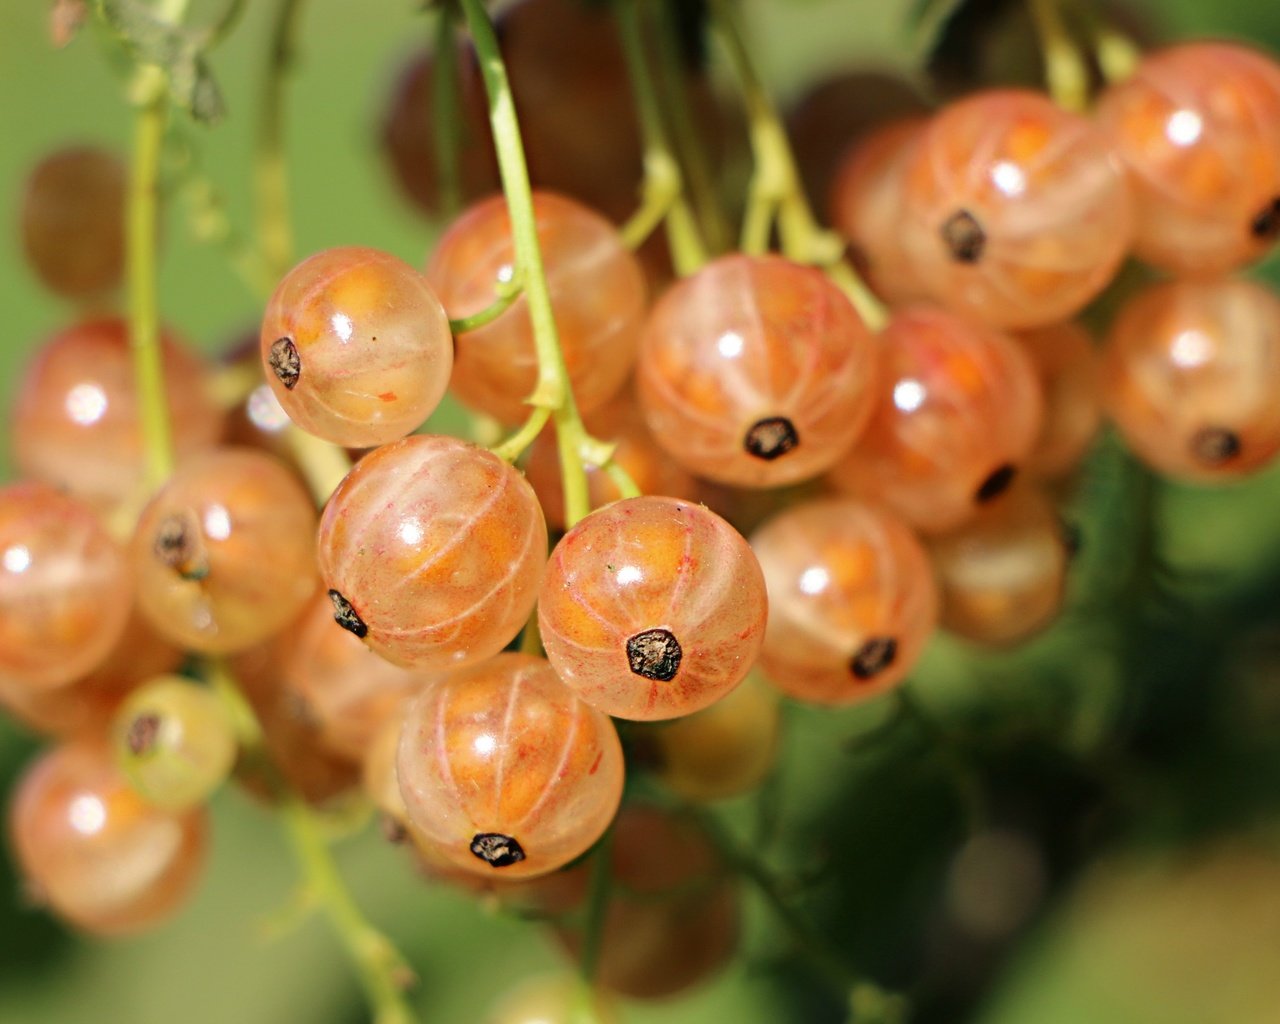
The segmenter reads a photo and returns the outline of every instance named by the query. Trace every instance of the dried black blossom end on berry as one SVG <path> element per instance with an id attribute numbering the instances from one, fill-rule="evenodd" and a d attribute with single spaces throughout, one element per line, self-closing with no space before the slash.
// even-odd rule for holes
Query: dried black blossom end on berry
<path id="1" fill-rule="evenodd" d="M 1017 468 L 1011 464 L 1006 463 L 999 467 L 986 477 L 974 493 L 974 500 L 979 503 L 987 503 L 1007 491 L 1017 474 Z"/>
<path id="2" fill-rule="evenodd" d="M 759 420 L 750 427 L 744 436 L 744 449 L 751 455 L 766 461 L 772 461 L 786 454 L 798 446 L 800 439 L 792 422 L 787 417 L 770 417 Z"/>
<path id="3" fill-rule="evenodd" d="M 269 351 L 268 362 L 276 377 L 287 390 L 292 390 L 298 382 L 301 370 L 299 353 L 293 340 L 287 336 L 279 338 L 273 342 Z"/>
<path id="4" fill-rule="evenodd" d="M 633 673 L 652 680 L 666 682 L 674 678 L 678 671 L 683 654 L 681 646 L 673 633 L 663 628 L 645 630 L 627 639 L 626 648 L 630 668 Z"/>
<path id="5" fill-rule="evenodd" d="M 894 637 L 873 637 L 865 642 L 853 656 L 848 665 L 854 677 L 861 681 L 868 681 L 875 678 L 892 665 L 896 658 L 898 645 Z"/>
<path id="6" fill-rule="evenodd" d="M 1250 232 L 1253 237 L 1261 241 L 1273 240 L 1280 236 L 1280 195 L 1273 199 L 1257 213 L 1250 223 Z"/>
<path id="7" fill-rule="evenodd" d="M 1197 431 L 1190 443 L 1191 453 L 1197 461 L 1208 466 L 1220 466 L 1226 464 L 1239 455 L 1242 449 L 1242 444 L 1239 434 L 1227 428 L 1209 427 Z"/>
<path id="8" fill-rule="evenodd" d="M 125 738 L 128 749 L 134 756 L 144 756 L 152 751 L 156 744 L 160 730 L 161 722 L 160 716 L 152 712 L 145 712 L 135 717 L 130 723 Z"/>
<path id="9" fill-rule="evenodd" d="M 364 639 L 368 633 L 368 626 L 361 618 L 347 599 L 337 590 L 329 589 L 328 594 L 334 608 L 334 619 L 339 625 L 359 638 Z"/>
<path id="10" fill-rule="evenodd" d="M 981 261 L 984 254 L 988 236 L 975 216 L 966 210 L 959 210 L 946 220 L 939 231 L 943 241 L 954 260 L 966 264 L 975 264 Z"/>
<path id="11" fill-rule="evenodd" d="M 184 579 L 191 581 L 200 581 L 208 576 L 210 569 L 201 541 L 199 527 L 191 512 L 175 512 L 162 519 L 156 528 L 152 548 L 155 557 L 162 563 L 175 571 Z"/>
<path id="12" fill-rule="evenodd" d="M 522 847 L 515 838 L 499 833 L 477 833 L 469 844 L 471 853 L 494 868 L 509 867 L 526 859 L 526 855 Z"/>

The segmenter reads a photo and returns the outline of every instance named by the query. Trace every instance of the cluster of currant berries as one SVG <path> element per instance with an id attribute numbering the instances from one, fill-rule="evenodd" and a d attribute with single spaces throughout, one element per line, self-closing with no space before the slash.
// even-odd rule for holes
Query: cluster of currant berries
<path id="1" fill-rule="evenodd" d="M 217 692 L 177 672 L 192 654 L 240 682 L 278 772 L 316 803 L 362 784 L 428 873 L 572 923 L 593 885 L 586 853 L 611 829 L 607 868 L 615 883 L 597 973 L 604 986 L 635 996 L 667 995 L 703 977 L 732 954 L 739 915 L 733 881 L 710 837 L 676 814 L 622 798 L 628 762 L 689 801 L 748 792 L 771 767 L 779 695 L 831 707 L 867 700 L 902 683 L 939 624 L 978 643 L 1011 644 L 1045 626 L 1059 609 L 1070 546 L 1047 490 L 1077 468 L 1106 412 L 1138 455 L 1169 475 L 1208 481 L 1256 470 L 1280 450 L 1280 299 L 1230 273 L 1263 255 L 1280 232 L 1280 65 L 1241 46 L 1194 43 L 1151 55 L 1083 117 L 1029 91 L 977 93 L 930 117 L 889 124 L 852 150 L 833 188 L 832 216 L 891 312 L 877 331 L 824 270 L 773 254 L 721 254 L 649 298 L 651 276 L 608 217 L 563 191 L 590 192 L 600 178 L 534 193 L 533 212 L 565 380 L 590 434 L 589 514 L 577 519 L 562 496 L 564 456 L 550 427 L 519 452 L 417 431 L 446 395 L 506 426 L 524 423 L 547 371 L 506 200 L 480 198 L 444 231 L 424 271 L 373 248 L 337 247 L 304 259 L 277 284 L 256 345 L 264 378 L 230 427 L 209 367 L 175 336 L 163 338 L 164 393 L 178 466 L 157 490 L 145 494 L 142 411 L 122 318 L 85 318 L 49 339 L 26 372 L 12 419 L 13 456 L 25 480 L 0 489 L 0 700 L 17 717 L 59 741 L 26 772 L 14 804 L 12 834 L 22 869 L 49 907 L 91 932 L 126 933 L 162 921 L 191 891 L 208 838 L 205 803 L 234 769 L 243 730 Z M 31 178 L 23 228 L 29 261 L 50 288 L 76 301 L 106 294 L 119 282 L 124 171 L 110 155 L 82 149 L 55 154 Z M 1072 318 L 1104 290 L 1129 254 L 1177 276 L 1128 298 L 1101 353 Z M 357 457 L 319 514 L 297 466 L 269 429 L 287 423 Z M 386 138 L 403 165 L 420 157 L 394 116 Z M 558 926 L 570 951 L 584 944 L 580 928 Z M 420 68 L 405 102 L 422 105 Z"/>

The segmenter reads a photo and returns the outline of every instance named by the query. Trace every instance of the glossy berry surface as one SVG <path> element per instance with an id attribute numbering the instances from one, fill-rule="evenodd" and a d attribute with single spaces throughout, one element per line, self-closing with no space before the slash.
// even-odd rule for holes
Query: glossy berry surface
<path id="1" fill-rule="evenodd" d="M 205 803 L 230 773 L 236 758 L 237 746 L 233 723 L 225 705 L 210 689 L 178 675 L 154 678 L 133 692 L 121 706 L 115 718 L 112 741 L 117 762 L 134 789 L 151 805 L 173 812 L 192 810 Z"/>
<path id="2" fill-rule="evenodd" d="M 921 543 L 896 517 L 858 501 L 834 499 L 802 503 L 776 516 L 755 533 L 751 539 L 767 583 L 770 604 L 768 626 L 760 663 L 764 674 L 784 692 L 799 699 L 826 704 L 846 704 L 879 694 L 897 685 L 914 666 L 937 622 L 938 598 L 931 568 Z"/>
<path id="3" fill-rule="evenodd" d="M 831 476 L 839 488 L 886 504 L 915 527 L 930 533 L 955 527 L 1007 487 L 1035 445 L 1043 419 L 1043 400 L 1033 366 L 1015 341 L 1001 333 L 937 309 L 913 306 L 894 315 L 883 335 L 883 365 L 876 387 L 875 409 L 866 431 Z"/>
<path id="4" fill-rule="evenodd" d="M 903 243 L 921 281 L 934 300 L 996 326 L 1026 328 L 1059 321 L 1073 315 L 1109 283 L 1131 243 L 1133 213 L 1127 180 L 1105 137 L 1089 120 L 1061 109 L 1043 94 L 1002 89 L 974 95 L 945 108 L 924 130 L 905 169 Z"/>
<path id="5" fill-rule="evenodd" d="M 610 222 L 581 203 L 555 193 L 537 192 L 534 196 L 534 212 L 554 316 L 574 396 L 582 412 L 600 407 L 619 391 L 630 372 L 646 308 L 646 286 L 642 269 Z M 464 404 L 511 424 L 523 420 L 530 410 L 525 403 L 537 383 L 537 358 L 527 301 L 521 296 L 490 324 L 457 335 L 452 391 Z M 478 203 L 454 222 L 441 238 L 425 271 L 452 318 L 457 319 L 478 313 L 495 303 L 497 282 L 510 279 L 515 258 L 507 202 L 500 196 Z"/>
<path id="6" fill-rule="evenodd" d="M 1071 472 L 1084 458 L 1101 424 L 1102 404 L 1100 377 L 1100 354 L 1088 331 L 1078 323 L 1066 322 L 1017 334 L 1016 339 L 1030 358 L 1039 379 L 1044 400 L 1044 415 L 1040 434 L 1025 466 L 1028 475 L 1038 479 L 1058 479 Z"/>
<path id="7" fill-rule="evenodd" d="M 1206 481 L 1243 474 L 1263 466 L 1280 451 L 1280 405 L 1274 400 L 1280 386 L 1280 300 L 1260 285 L 1242 279 L 1211 282 L 1172 282 L 1152 287 L 1131 298 L 1114 321 L 1104 350 L 1103 383 L 1106 408 L 1132 451 L 1160 472 L 1189 480 Z"/>
<path id="8" fill-rule="evenodd" d="M 106 742 L 84 738 L 50 748 L 25 770 L 18 783 L 10 813 L 10 834 L 19 867 L 40 898 L 55 912 L 80 929 L 106 935 L 132 934 L 159 924 L 179 910 L 200 877 L 208 841 L 208 825 L 203 809 L 178 816 L 150 806 L 131 789 L 113 761 Z"/>
<path id="9" fill-rule="evenodd" d="M 670 497 L 640 497 L 614 503 L 590 515 L 568 532 L 552 552 L 538 601 L 540 634 L 550 662 L 566 683 L 591 705 L 619 718 L 647 720 L 676 717 L 704 708 L 735 688 L 752 666 L 762 641 L 766 609 L 764 582 L 748 544 L 729 524 L 704 507 Z"/>
<path id="10" fill-rule="evenodd" d="M 316 587 L 314 532 L 316 513 L 310 498 L 291 471 L 275 458 L 251 449 L 219 449 L 192 459 L 176 471 L 142 512 L 134 535 L 132 553 L 141 610 L 157 631 L 174 642 L 193 650 L 211 653 L 233 653 L 262 641 L 289 623 L 300 611 Z"/>
<path id="11" fill-rule="evenodd" d="M 125 553 L 107 533 L 92 509 L 44 484 L 20 483 L 0 487 L 0 677 L 8 688 L 37 689 L 61 686 L 92 670 L 106 658 L 123 633 L 131 604 L 132 582 Z"/>
<path id="12" fill-rule="evenodd" d="M 619 1024 L 621 1019 L 612 1001 L 601 992 L 592 992 L 590 997 L 584 999 L 581 979 L 574 974 L 544 976 L 526 979 L 500 997 L 483 1018 L 482 1024 L 571 1024 L 582 1019 L 585 1005 L 590 1020 L 596 1024 Z"/>
<path id="13" fill-rule="evenodd" d="M 889 122 L 854 145 L 839 162 L 833 178 L 828 201 L 833 226 L 851 243 L 858 266 L 880 298 L 895 305 L 921 298 L 926 294 L 902 244 L 901 227 L 905 215 L 905 166 L 927 122 L 922 116 Z"/>
<path id="14" fill-rule="evenodd" d="M 334 602 L 336 620 L 388 660 L 403 666 L 433 669 L 473 664 L 494 655 L 516 636 L 534 607 L 547 549 L 546 525 L 533 490 L 520 473 L 488 451 L 451 437 L 420 435 L 383 447 L 361 460 L 341 484 L 325 508 L 319 532 L 319 570 Z"/>
<path id="15" fill-rule="evenodd" d="M 1013 644 L 1041 630 L 1055 618 L 1062 604 L 1069 553 L 1063 523 L 1050 501 L 1036 489 L 1018 487 L 980 511 L 974 519 L 953 533 L 933 539 L 929 549 L 942 594 L 942 626 L 950 631 L 977 642 L 994 645 Z"/>
<path id="16" fill-rule="evenodd" d="M 72 300 L 98 297 L 120 285 L 124 266 L 124 220 L 126 169 L 122 161 L 111 152 L 90 146 L 76 146 L 51 153 L 32 170 L 21 202 L 20 225 L 24 256 L 41 281 L 53 291 Z"/>
<path id="17" fill-rule="evenodd" d="M 118 317 L 84 320 L 48 338 L 23 374 L 11 418 L 14 460 L 22 474 L 51 483 L 102 508 L 132 497 L 142 483 L 144 455 L 127 324 Z M 179 461 L 218 442 L 224 417 L 208 393 L 209 370 L 203 360 L 166 331 L 162 339 L 164 387 L 174 446 Z"/>
<path id="18" fill-rule="evenodd" d="M 736 950 L 741 927 L 737 881 L 700 828 L 694 822 L 643 804 L 628 804 L 618 816 L 609 853 L 609 870 L 612 886 L 600 942 L 597 980 L 607 989 L 637 999 L 662 999 L 706 981 L 727 964 Z M 575 956 L 581 954 L 582 934 L 573 927 L 561 927 L 558 936 Z"/>
<path id="19" fill-rule="evenodd" d="M 771 487 L 811 478 L 831 466 L 856 438 L 870 413 L 877 343 L 845 296 L 818 270 L 775 257 L 731 256 L 719 258 L 673 286 L 655 307 L 645 329 L 637 371 L 640 402 L 650 429 L 669 454 L 687 469 L 717 482 L 746 487 Z"/>
<path id="20" fill-rule="evenodd" d="M 566 688 L 546 660 L 506 652 L 486 662 L 436 681 L 415 699 L 406 716 L 397 761 L 399 783 L 411 824 L 436 844 L 455 865 L 473 873 L 517 878 L 551 872 L 586 851 L 611 823 L 621 798 L 624 770 L 622 751 L 613 723 Z"/>
<path id="21" fill-rule="evenodd" d="M 374 249 L 349 247 L 325 250 L 299 263 L 280 283 L 268 304 L 261 329 L 260 344 L 265 376 L 289 417 L 303 429 L 333 443 L 354 447 L 369 447 L 400 439 L 418 427 L 436 407 L 447 389 L 453 362 L 453 341 L 444 307 L 421 273 L 395 257 Z"/>
<path id="22" fill-rule="evenodd" d="M 1261 52 L 1237 44 L 1194 41 L 1145 56 L 1133 76 L 1111 87 L 1098 103 L 1097 120 L 1130 173 L 1137 214 L 1135 253 L 1142 260 L 1182 276 L 1212 277 L 1258 259 L 1273 246 L 1280 233 L 1280 64 Z"/>

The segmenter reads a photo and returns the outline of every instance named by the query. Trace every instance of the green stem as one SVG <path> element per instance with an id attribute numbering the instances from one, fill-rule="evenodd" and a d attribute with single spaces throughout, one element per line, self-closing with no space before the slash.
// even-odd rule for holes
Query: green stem
<path id="1" fill-rule="evenodd" d="M 511 90 L 494 30 L 482 0 L 460 0 L 474 43 L 489 100 L 491 123 L 501 179 L 511 221 L 517 276 L 522 282 L 531 322 L 538 361 L 538 382 L 528 403 L 549 409 L 556 426 L 565 503 L 566 524 L 571 526 L 590 512 L 583 453 L 590 440 L 584 428 L 573 397 L 555 323 L 536 226 L 531 189 Z"/>
<path id="2" fill-rule="evenodd" d="M 453 3 L 447 2 L 441 5 L 435 33 L 432 100 L 431 108 L 435 146 L 435 159 L 441 211 L 448 218 L 460 211 L 462 201 L 461 178 L 461 136 L 457 49 L 455 42 L 457 11 Z"/>
<path id="3" fill-rule="evenodd" d="M 413 973 L 388 938 L 370 924 L 359 909 L 336 868 L 322 830 L 312 810 L 293 792 L 266 751 L 261 723 L 224 662 L 212 659 L 206 666 L 206 681 L 233 717 L 245 756 L 261 765 L 266 781 L 279 803 L 280 820 L 302 874 L 306 905 L 322 910 L 360 977 L 376 1024 L 414 1024 L 416 1017 L 403 996 L 403 990 L 413 979 Z"/>
<path id="4" fill-rule="evenodd" d="M 514 462 L 534 441 L 547 423 L 551 412 L 544 407 L 535 407 L 523 426 L 503 442 L 491 449 L 497 456 L 507 462 Z"/>
<path id="5" fill-rule="evenodd" d="M 692 106 L 687 86 L 686 73 L 679 60 L 680 43 L 671 3 L 661 1 L 658 6 L 659 44 L 656 48 L 659 90 L 663 100 L 662 106 L 669 116 L 672 137 L 684 171 L 685 182 L 694 207 L 701 235 L 712 253 L 722 253 L 730 247 L 729 230 L 722 212 L 715 175 L 701 137 L 691 118 Z"/>
<path id="6" fill-rule="evenodd" d="M 844 243 L 834 234 L 819 227 L 808 204 L 780 116 L 756 72 L 734 4 L 729 0 L 709 0 L 710 8 L 745 100 L 755 165 L 746 220 L 752 236 L 743 240 L 759 250 L 773 224 L 775 210 L 784 254 L 792 260 L 818 266 L 843 290 L 870 328 L 878 330 L 887 322 L 888 312 L 844 258 Z"/>
<path id="7" fill-rule="evenodd" d="M 644 198 L 641 208 L 622 229 L 623 238 L 630 248 L 636 249 L 661 222 L 666 221 L 673 259 L 680 274 L 689 274 L 707 261 L 707 252 L 685 194 L 682 172 L 668 137 L 656 88 L 646 57 L 640 20 L 640 0 L 615 0 L 615 9 L 644 140 Z"/>
<path id="8" fill-rule="evenodd" d="M 623 499 L 635 498 L 641 496 L 642 492 L 638 485 L 628 472 L 611 458 L 602 467 L 618 490 Z"/>
<path id="9" fill-rule="evenodd" d="M 514 277 L 510 280 L 500 279 L 495 285 L 495 299 L 490 305 L 472 314 L 449 321 L 452 333 L 456 335 L 476 330 L 489 324 L 502 315 L 515 301 L 521 293 L 521 288 Z"/>
<path id="10" fill-rule="evenodd" d="M 1028 0 L 1030 12 L 1040 38 L 1047 88 L 1054 101 L 1066 110 L 1079 113 L 1087 110 L 1089 95 L 1089 76 L 1084 57 L 1067 30 L 1057 0 Z"/>
<path id="11" fill-rule="evenodd" d="M 173 469 L 172 438 L 168 415 L 159 324 L 156 251 L 158 220 L 159 162 L 170 103 L 163 73 L 156 67 L 143 68 L 148 81 L 148 95 L 136 116 L 133 157 L 130 176 L 126 246 L 127 285 L 131 347 L 145 457 L 145 486 L 150 492 L 166 482 Z"/>
<path id="12" fill-rule="evenodd" d="M 599 965 L 606 917 L 612 888 L 611 863 L 611 852 L 613 840 L 613 831 L 611 827 L 597 844 L 594 852 L 587 901 L 582 950 L 579 963 L 581 977 L 588 986 L 594 983 Z"/>
<path id="13" fill-rule="evenodd" d="M 280 0 L 272 27 L 268 62 L 254 157 L 254 180 L 258 242 L 268 277 L 275 282 L 288 271 L 293 262 L 294 242 L 290 210 L 289 185 L 284 139 L 286 79 L 294 61 L 296 36 L 301 0 Z"/>

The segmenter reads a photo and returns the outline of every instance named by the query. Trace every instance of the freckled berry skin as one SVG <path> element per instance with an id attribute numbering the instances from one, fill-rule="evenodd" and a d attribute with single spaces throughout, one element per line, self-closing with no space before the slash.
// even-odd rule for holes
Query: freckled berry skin
<path id="1" fill-rule="evenodd" d="M 123 319 L 112 317 L 84 320 L 49 337 L 23 374 L 12 413 L 13 455 L 22 474 L 55 485 L 103 510 L 133 497 L 143 481 L 145 460 L 127 323 Z M 223 427 L 223 416 L 208 391 L 209 369 L 201 357 L 166 330 L 162 334 L 164 391 L 177 461 L 217 444 Z"/>
<path id="2" fill-rule="evenodd" d="M 396 763 L 400 787 L 410 823 L 456 866 L 473 873 L 510 879 L 544 874 L 566 864 L 587 850 L 607 828 L 620 804 L 624 773 L 622 749 L 612 722 L 565 687 L 545 659 L 506 652 L 483 663 L 439 679 L 417 696 L 406 715 Z M 502 836 L 516 844 L 524 856 L 496 867 L 471 852 L 478 836 Z"/>
<path id="3" fill-rule="evenodd" d="M 1064 320 L 1077 312 L 1110 282 L 1131 243 L 1133 216 L 1127 179 L 1106 138 L 1089 120 L 1061 109 L 1045 96 L 1031 92 L 1000 90 L 978 94 L 948 106 L 926 126 L 905 169 L 903 243 L 922 283 L 935 301 L 999 327 L 1026 328 Z"/>
<path id="4" fill-rule="evenodd" d="M 539 598 L 539 626 L 547 656 L 563 680 L 591 705 L 618 717 L 643 721 L 679 717 L 710 705 L 738 685 L 753 665 L 762 641 L 766 612 L 764 581 L 748 544 L 729 524 L 705 508 L 676 498 L 647 496 L 613 503 L 587 517 L 565 535 L 552 554 Z M 631 640 L 664 631 L 679 645 L 677 649 L 661 643 L 658 663 L 636 667 L 637 649 Z"/>
<path id="5" fill-rule="evenodd" d="M 930 307 L 910 307 L 895 314 L 883 335 L 882 368 L 876 385 L 875 408 L 866 431 L 830 476 L 839 489 L 888 505 L 910 525 L 927 533 L 954 528 L 971 516 L 979 504 L 1000 492 L 1032 450 L 1043 418 L 1043 398 L 1030 360 L 1013 339 L 982 325 Z"/>
<path id="6" fill-rule="evenodd" d="M 937 623 L 938 599 L 932 570 L 920 541 L 897 518 L 874 507 L 849 499 L 830 499 L 797 505 L 772 518 L 751 539 L 767 582 L 770 606 L 768 624 L 760 668 L 782 691 L 798 699 L 829 705 L 848 704 L 881 694 L 897 685 L 912 669 Z"/>
<path id="7" fill-rule="evenodd" d="M 203 808 L 177 815 L 151 807 L 130 788 L 105 741 L 88 735 L 50 748 L 25 770 L 17 785 L 10 814 L 10 832 L 19 867 L 53 911 L 80 929 L 102 935 L 124 935 L 143 931 L 176 914 L 201 876 L 208 840 L 208 820 Z"/>
<path id="8" fill-rule="evenodd" d="M 283 278 L 269 302 L 261 328 L 260 343 L 265 376 L 284 409 L 298 426 L 330 442 L 351 447 L 369 447 L 398 440 L 417 428 L 438 405 L 447 388 L 453 363 L 452 338 L 444 308 L 422 273 L 395 257 L 374 249 L 348 247 L 325 250 L 301 262 Z"/>
<path id="9" fill-rule="evenodd" d="M 162 636 L 188 649 L 210 653 L 234 653 L 256 644 L 286 626 L 303 608 L 316 587 L 314 532 L 317 515 L 311 499 L 292 472 L 275 458 L 253 449 L 218 449 L 192 459 L 174 473 L 141 514 L 130 551 L 138 583 L 138 605 L 149 622 Z M 184 557 L 166 561 L 157 547 L 171 525 L 181 524 Z"/>
<path id="10" fill-rule="evenodd" d="M 124 632 L 131 602 L 132 580 L 125 553 L 107 533 L 92 509 L 42 483 L 16 483 L 0 488 L 0 676 L 7 689 L 35 691 L 63 686 L 96 668 L 105 659 Z"/>
<path id="11" fill-rule="evenodd" d="M 1131 449 L 1159 472 L 1185 480 L 1208 482 L 1248 474 L 1273 460 L 1280 446 L 1280 299 L 1255 282 L 1228 279 L 1214 282 L 1172 282 L 1154 286 L 1131 298 L 1113 323 L 1104 351 L 1102 376 L 1105 407 Z"/>
<path id="12" fill-rule="evenodd" d="M 857 437 L 869 416 L 877 353 L 876 341 L 845 296 L 821 271 L 772 256 L 731 255 L 716 260 L 674 285 L 657 304 L 645 328 L 637 370 L 638 393 L 646 421 L 660 444 L 687 470 L 717 482 L 744 487 L 773 487 L 812 478 L 831 466 Z"/>
<path id="13" fill-rule="evenodd" d="M 581 412 L 589 412 L 608 402 L 623 386 L 631 370 L 647 301 L 644 273 L 612 224 L 599 214 L 573 199 L 541 190 L 534 194 L 534 213 L 556 325 L 572 389 Z M 491 323 L 458 335 L 451 390 L 464 404 L 510 424 L 522 421 L 530 413 L 526 401 L 537 384 L 537 358 L 528 306 L 523 295 Z M 479 203 L 466 212 L 444 233 L 425 271 L 453 319 L 476 314 L 495 303 L 495 282 L 514 265 L 515 255 L 506 201 L 500 195 Z"/>
<path id="14" fill-rule="evenodd" d="M 1060 479 L 1077 467 L 1088 451 L 1101 423 L 1100 355 L 1088 332 L 1078 323 L 1067 322 L 1017 334 L 1016 340 L 1030 358 L 1040 382 L 1045 405 L 1041 431 L 1025 466 L 1028 476 L 1043 480 Z"/>
<path id="15" fill-rule="evenodd" d="M 1010 645 L 1037 633 L 1056 618 L 1063 601 L 1065 577 L 1069 559 L 1063 526 L 1051 502 L 1039 490 L 1018 487 L 980 511 L 973 520 L 955 532 L 933 539 L 929 552 L 939 580 L 942 596 L 942 626 L 974 642 L 992 645 Z"/>
<path id="16" fill-rule="evenodd" d="M 497 653 L 516 636 L 534 607 L 547 550 L 546 524 L 533 491 L 522 475 L 490 452 L 449 436 L 417 435 L 379 449 L 358 462 L 327 504 L 319 528 L 319 565 L 325 586 L 342 594 L 367 629 L 366 643 L 389 661 L 407 667 L 438 669 L 474 664 Z"/>
<path id="17" fill-rule="evenodd" d="M 921 116 L 894 121 L 879 128 L 849 150 L 838 165 L 832 185 L 829 204 L 832 224 L 854 247 L 855 257 L 868 282 L 881 298 L 893 305 L 919 300 L 926 294 L 902 244 L 901 227 L 904 215 L 904 167 L 928 120 Z"/>
<path id="18" fill-rule="evenodd" d="M 1273 246 L 1280 231 L 1280 65 L 1267 55 L 1237 44 L 1197 41 L 1146 55 L 1133 76 L 1109 88 L 1099 101 L 1096 119 L 1130 173 L 1137 214 L 1135 253 L 1142 260 L 1183 277 L 1213 277 L 1259 259 Z"/>

